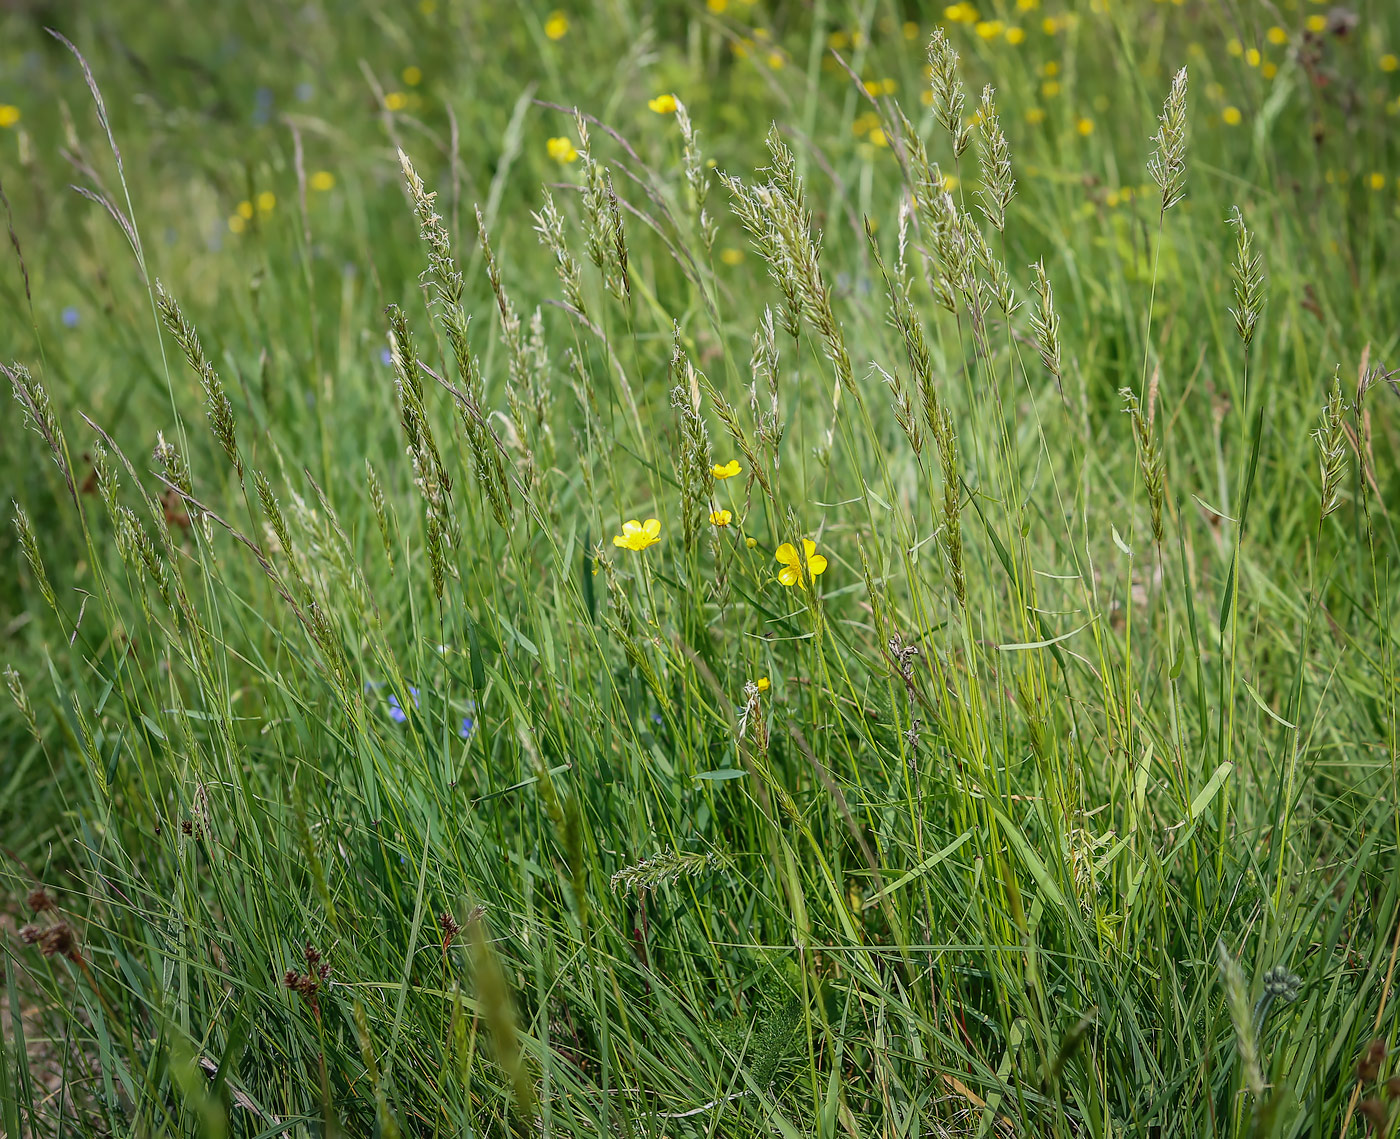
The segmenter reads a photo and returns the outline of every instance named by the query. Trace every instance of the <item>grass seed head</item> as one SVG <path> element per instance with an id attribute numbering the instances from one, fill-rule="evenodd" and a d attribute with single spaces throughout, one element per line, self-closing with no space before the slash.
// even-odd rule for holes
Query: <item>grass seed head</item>
<path id="1" fill-rule="evenodd" d="M 1161 208 L 1163 212 L 1177 204 L 1185 197 L 1186 185 L 1187 125 L 1186 112 L 1187 90 L 1187 67 L 1182 67 L 1175 75 L 1159 121 L 1159 130 L 1153 137 L 1155 148 L 1148 167 L 1151 178 L 1161 188 Z"/>

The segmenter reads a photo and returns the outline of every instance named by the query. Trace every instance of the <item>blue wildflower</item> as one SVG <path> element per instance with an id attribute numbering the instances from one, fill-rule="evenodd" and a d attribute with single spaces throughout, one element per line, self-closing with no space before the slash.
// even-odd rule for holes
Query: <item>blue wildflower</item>
<path id="1" fill-rule="evenodd" d="M 407 715 L 397 695 L 391 694 L 388 698 L 388 716 L 397 723 L 403 723 L 407 721 Z M 419 690 L 413 686 L 408 686 L 415 709 L 419 707 Z"/>
<path id="2" fill-rule="evenodd" d="M 70 329 L 76 327 L 80 319 L 80 314 L 78 309 L 74 306 L 69 305 L 62 310 L 61 317 L 64 326 Z"/>

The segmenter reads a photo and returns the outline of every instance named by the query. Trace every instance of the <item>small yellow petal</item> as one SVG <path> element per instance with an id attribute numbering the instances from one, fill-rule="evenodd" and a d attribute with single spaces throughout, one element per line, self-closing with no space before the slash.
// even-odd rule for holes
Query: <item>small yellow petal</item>
<path id="1" fill-rule="evenodd" d="M 785 566 L 780 572 L 777 579 L 785 586 L 791 587 L 800 580 L 798 571 L 795 566 Z"/>
<path id="2" fill-rule="evenodd" d="M 827 559 L 820 554 L 809 557 L 807 565 L 809 571 L 813 577 L 818 576 L 825 572 L 828 564 Z"/>
<path id="3" fill-rule="evenodd" d="M 810 560 L 815 553 L 816 549 L 816 543 L 809 539 L 803 539 L 802 543 L 804 556 Z"/>
<path id="4" fill-rule="evenodd" d="M 642 532 L 649 538 L 654 539 L 660 535 L 661 524 L 658 519 L 653 517 L 648 519 L 642 527 Z"/>
<path id="5" fill-rule="evenodd" d="M 755 682 L 755 686 L 759 692 L 764 692 L 769 690 L 771 686 L 769 678 L 767 676 L 758 678 Z"/>
<path id="6" fill-rule="evenodd" d="M 798 559 L 798 555 L 794 546 L 789 543 L 784 543 L 779 546 L 775 552 L 775 560 L 786 565 L 795 566 Z"/>

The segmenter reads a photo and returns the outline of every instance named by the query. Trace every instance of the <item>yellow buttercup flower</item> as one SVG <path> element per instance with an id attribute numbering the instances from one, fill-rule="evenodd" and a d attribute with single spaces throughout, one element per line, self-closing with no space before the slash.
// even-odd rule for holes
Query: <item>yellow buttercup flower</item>
<path id="1" fill-rule="evenodd" d="M 655 518 L 648 518 L 644 524 L 635 519 L 623 522 L 622 533 L 613 537 L 614 546 L 641 552 L 659 541 L 660 533 L 660 521 Z"/>
<path id="2" fill-rule="evenodd" d="M 1005 36 L 1006 42 L 1014 46 L 1023 43 L 1026 38 L 1026 31 L 1022 28 L 1013 26 L 1007 29 Z"/>
<path id="3" fill-rule="evenodd" d="M 1094 124 L 1093 120 L 1086 117 L 1081 117 L 1077 122 L 1076 127 L 1080 135 L 1085 136 L 1091 135 L 1094 129 Z"/>
<path id="4" fill-rule="evenodd" d="M 275 208 L 276 202 L 276 195 L 270 191 L 264 191 L 257 196 L 257 205 L 260 212 L 267 213 L 271 212 Z"/>
<path id="5" fill-rule="evenodd" d="M 236 211 L 237 215 L 245 220 L 250 220 L 254 214 L 254 208 L 252 202 L 247 199 L 239 203 Z"/>
<path id="6" fill-rule="evenodd" d="M 335 177 L 330 171 L 321 170 L 314 173 L 309 180 L 310 189 L 323 192 L 331 190 L 335 184 Z"/>
<path id="7" fill-rule="evenodd" d="M 711 524 L 717 527 L 726 527 L 731 524 L 733 516 L 731 512 L 727 509 L 718 509 L 710 513 L 709 517 Z"/>
<path id="8" fill-rule="evenodd" d="M 565 36 L 569 29 L 569 21 L 562 11 L 555 10 L 544 24 L 545 35 L 551 40 L 557 41 Z"/>
<path id="9" fill-rule="evenodd" d="M 747 549 L 754 549 L 757 545 L 757 541 L 753 536 L 749 536 L 744 539 Z"/>
<path id="10" fill-rule="evenodd" d="M 727 247 L 720 251 L 720 259 L 726 265 L 735 266 L 741 263 L 744 259 L 744 254 L 742 250 L 734 247 Z"/>
<path id="11" fill-rule="evenodd" d="M 1003 33 L 1005 25 L 1001 20 L 978 21 L 975 30 L 980 37 L 987 40 L 995 39 Z"/>
<path id="12" fill-rule="evenodd" d="M 402 92 L 395 91 L 386 94 L 384 102 L 387 109 L 391 111 L 398 111 L 404 109 L 408 104 L 408 97 Z"/>
<path id="13" fill-rule="evenodd" d="M 673 114 L 677 108 L 677 100 L 673 94 L 665 93 L 648 100 L 648 106 L 651 111 L 660 114 Z"/>
<path id="14" fill-rule="evenodd" d="M 738 460 L 732 460 L 724 465 L 712 465 L 712 476 L 717 479 L 727 479 L 738 475 L 742 469 Z"/>
<path id="15" fill-rule="evenodd" d="M 245 219 L 239 214 L 235 213 L 228 218 L 227 225 L 231 233 L 238 234 L 244 232 L 247 224 Z"/>
<path id="16" fill-rule="evenodd" d="M 1232 105 L 1225 107 L 1222 111 L 1222 120 L 1228 125 L 1238 125 L 1242 120 L 1242 114 L 1239 108 Z"/>
<path id="17" fill-rule="evenodd" d="M 769 678 L 765 676 L 756 679 L 753 683 L 760 693 L 768 691 L 771 687 L 771 683 Z"/>
<path id="18" fill-rule="evenodd" d="M 417 86 L 422 81 L 423 75 L 421 68 L 414 65 L 410 65 L 402 70 L 401 77 L 405 85 L 412 87 Z"/>
<path id="19" fill-rule="evenodd" d="M 1288 34 L 1286 30 L 1276 25 L 1269 28 L 1266 34 L 1266 38 L 1269 43 L 1278 46 L 1285 45 L 1288 41 Z"/>
<path id="20" fill-rule="evenodd" d="M 1400 57 L 1392 53 L 1388 53 L 1380 57 L 1379 64 L 1381 70 L 1388 72 L 1393 72 L 1400 68 Z"/>
<path id="21" fill-rule="evenodd" d="M 555 137 L 549 139 L 547 143 L 547 150 L 550 157 L 561 164 L 575 162 L 579 156 L 573 142 L 568 137 Z"/>
<path id="22" fill-rule="evenodd" d="M 814 579 L 824 573 L 828 563 L 825 557 L 816 553 L 816 545 L 811 539 L 802 539 L 803 554 L 801 559 L 796 549 L 791 543 L 782 543 L 775 552 L 775 559 L 784 566 L 778 574 L 778 580 L 784 585 L 790 587 L 794 585 L 805 588 L 807 573 Z M 802 564 L 805 559 L 806 571 L 804 575 Z"/>
<path id="23" fill-rule="evenodd" d="M 20 121 L 21 117 L 21 113 L 19 108 L 13 105 L 4 104 L 0 106 L 0 128 L 10 128 Z"/>

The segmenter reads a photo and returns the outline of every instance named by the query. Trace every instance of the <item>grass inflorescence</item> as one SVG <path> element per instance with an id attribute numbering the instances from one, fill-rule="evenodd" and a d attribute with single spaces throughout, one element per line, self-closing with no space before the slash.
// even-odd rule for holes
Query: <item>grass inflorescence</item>
<path id="1" fill-rule="evenodd" d="M 0 864 L 7 918 L 0 1114 L 10 1135 L 1296 1135 L 1394 1132 L 1400 929 L 1400 665 L 1396 664 L 1397 220 L 1388 120 L 1400 27 L 1384 4 L 1331 14 L 1146 3 L 956 5 L 910 20 L 892 5 L 747 5 L 535 12 L 429 0 L 407 7 L 305 5 L 294 37 L 254 4 L 221 5 L 185 43 L 169 5 L 112 6 L 130 43 L 78 18 L 25 105 L 0 104 L 12 246 L 5 373 L 15 401 L 0 465 L 14 521 L 6 533 Z M 241 15 L 267 39 L 267 60 L 248 58 Z M 254 77 L 244 109 L 219 93 Z"/>

